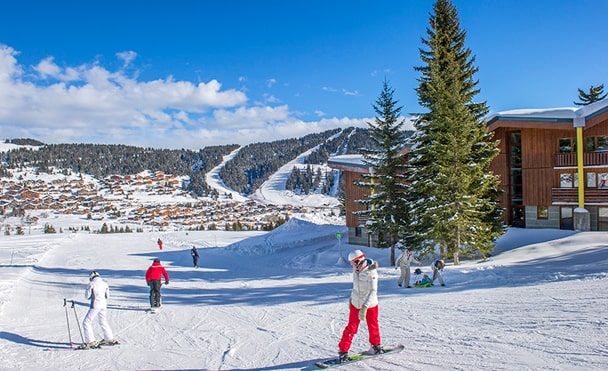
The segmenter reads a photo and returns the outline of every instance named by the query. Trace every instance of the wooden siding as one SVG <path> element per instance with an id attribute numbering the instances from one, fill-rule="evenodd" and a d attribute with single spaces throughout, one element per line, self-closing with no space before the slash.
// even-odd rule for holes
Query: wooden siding
<path id="1" fill-rule="evenodd" d="M 584 131 L 585 131 L 586 135 L 591 136 L 604 135 L 608 135 L 608 110 L 602 113 L 587 120 Z"/>
<path id="2" fill-rule="evenodd" d="M 500 205 L 509 205 L 510 194 L 508 186 L 509 182 L 509 168 L 508 144 L 507 129 L 500 127 L 494 133 L 494 140 L 498 140 L 499 155 L 491 162 L 490 171 L 492 172 L 500 177 L 500 183 L 499 188 L 504 191 L 500 198 Z"/>
<path id="3" fill-rule="evenodd" d="M 356 173 L 348 171 L 344 171 L 345 181 L 345 199 L 346 219 L 346 226 L 358 227 L 361 222 L 358 216 L 353 215 L 353 211 L 361 211 L 366 209 L 366 206 L 354 201 L 366 198 L 369 194 L 369 189 L 353 185 L 354 181 L 358 181 L 363 180 L 360 173 Z"/>
<path id="4" fill-rule="evenodd" d="M 578 202 L 578 188 L 553 188 L 551 192 L 552 196 L 552 202 L 557 205 L 562 204 L 570 204 Z M 601 203 L 605 203 L 608 198 L 608 189 L 587 188 L 589 189 L 585 189 L 585 203 L 594 204 Z"/>

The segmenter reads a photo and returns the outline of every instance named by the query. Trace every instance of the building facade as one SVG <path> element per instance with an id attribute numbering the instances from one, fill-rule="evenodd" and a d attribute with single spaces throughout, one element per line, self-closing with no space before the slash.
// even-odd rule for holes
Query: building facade
<path id="1" fill-rule="evenodd" d="M 583 210 L 589 214 L 588 230 L 608 231 L 608 99 L 579 108 L 563 108 L 540 110 L 522 110 L 501 112 L 487 119 L 488 128 L 499 142 L 500 155 L 492 162 L 491 170 L 501 176 L 500 188 L 504 191 L 500 203 L 505 209 L 505 221 L 510 227 L 578 229 L 575 222 L 577 211 Z"/>
<path id="2" fill-rule="evenodd" d="M 494 132 L 494 139 L 499 141 L 499 154 L 491 163 L 491 171 L 500 176 L 500 188 L 504 191 L 499 202 L 505 210 L 504 216 L 506 224 L 513 227 L 532 228 L 579 229 L 576 218 L 583 213 L 588 219 L 586 229 L 596 231 L 608 231 L 608 98 L 587 106 L 576 108 L 566 108 L 506 111 L 490 116 L 487 120 L 488 131 Z M 375 246 L 374 236 L 365 228 L 367 220 L 352 213 L 363 210 L 365 206 L 355 202 L 369 195 L 369 189 L 355 186 L 355 180 L 362 180 L 361 175 L 374 171 L 364 164 L 360 155 L 345 155 L 330 158 L 328 164 L 331 168 L 342 170 L 345 182 L 345 206 L 349 243 L 370 246 Z"/>

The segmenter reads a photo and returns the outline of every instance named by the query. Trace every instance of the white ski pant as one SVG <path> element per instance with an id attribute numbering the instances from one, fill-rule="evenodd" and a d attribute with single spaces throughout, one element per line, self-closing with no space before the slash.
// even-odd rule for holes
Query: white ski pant
<path id="1" fill-rule="evenodd" d="M 403 282 L 404 286 L 410 286 L 410 278 L 411 274 L 409 265 L 408 267 L 401 266 L 400 268 L 401 272 L 400 276 L 398 280 L 398 284 L 401 286 Z"/>
<path id="2" fill-rule="evenodd" d="M 100 326 L 102 330 L 104 340 L 113 340 L 113 334 L 106 317 L 107 309 L 105 308 L 102 309 L 90 308 L 85 317 L 83 321 L 83 334 L 85 343 L 89 343 L 95 340 L 95 336 L 93 330 L 93 321 L 97 318 Z"/>

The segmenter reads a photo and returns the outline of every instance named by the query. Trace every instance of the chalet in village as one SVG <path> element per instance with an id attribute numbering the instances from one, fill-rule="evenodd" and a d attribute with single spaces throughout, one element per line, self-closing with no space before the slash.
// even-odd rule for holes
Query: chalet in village
<path id="1" fill-rule="evenodd" d="M 492 162 L 491 170 L 500 176 L 502 190 L 501 205 L 505 210 L 505 222 L 508 226 L 527 228 L 553 228 L 577 230 L 608 231 L 608 98 L 589 105 L 576 108 L 534 109 L 506 111 L 495 114 L 487 118 L 487 129 L 494 133 L 494 139 L 499 141 L 500 154 Z M 349 232 L 349 243 L 372 246 L 372 238 L 365 229 L 365 221 L 354 215 L 353 211 L 361 210 L 364 206 L 355 202 L 367 196 L 368 189 L 354 186 L 352 182 L 363 174 L 372 171 L 363 162 L 361 156 L 333 156 L 329 161 L 329 166 L 343 171 L 345 178 L 345 194 L 346 222 Z"/>

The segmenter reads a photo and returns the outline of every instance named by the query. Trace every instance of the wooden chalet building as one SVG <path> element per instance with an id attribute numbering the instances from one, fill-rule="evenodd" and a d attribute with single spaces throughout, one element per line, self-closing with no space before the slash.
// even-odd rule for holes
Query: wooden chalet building
<path id="1" fill-rule="evenodd" d="M 517 110 L 498 113 L 487 118 L 488 130 L 494 132 L 494 139 L 500 140 L 500 154 L 492 163 L 491 170 L 500 176 L 503 193 L 501 204 L 505 209 L 505 222 L 512 226 L 530 228 L 551 228 L 604 231 L 608 230 L 608 99 L 578 108 L 563 108 L 536 110 Z"/>
<path id="2" fill-rule="evenodd" d="M 365 227 L 367 219 L 353 214 L 356 211 L 362 211 L 366 209 L 365 205 L 357 203 L 356 200 L 361 200 L 370 194 L 370 189 L 356 186 L 355 187 L 354 182 L 359 180 L 363 181 L 362 174 L 369 174 L 373 170 L 363 163 L 363 159 L 362 155 L 341 155 L 332 157 L 328 161 L 328 166 L 334 169 L 341 170 L 343 174 L 345 187 L 344 196 L 346 224 L 348 231 L 348 243 L 366 246 L 375 246 L 376 240 L 375 236 L 368 231 Z"/>
<path id="3" fill-rule="evenodd" d="M 501 181 L 500 188 L 505 192 L 499 201 L 505 210 L 505 223 L 510 226 L 528 228 L 546 228 L 608 231 L 608 98 L 587 106 L 576 108 L 566 108 L 504 111 L 491 116 L 487 120 L 488 130 L 494 132 L 494 139 L 499 140 L 499 154 L 491 164 L 491 170 L 500 176 Z M 369 195 L 369 189 L 355 186 L 353 181 L 363 179 L 360 175 L 374 171 L 364 164 L 360 155 L 344 155 L 330 158 L 327 166 L 343 171 L 345 183 L 345 208 L 349 243 L 370 246 L 374 246 L 376 241 L 365 227 L 367 220 L 352 213 L 363 210 L 365 206 L 355 202 Z"/>

